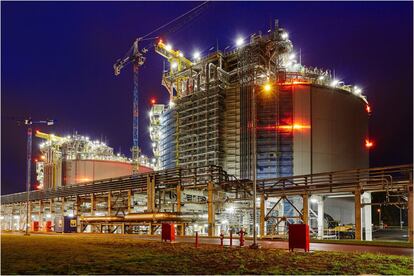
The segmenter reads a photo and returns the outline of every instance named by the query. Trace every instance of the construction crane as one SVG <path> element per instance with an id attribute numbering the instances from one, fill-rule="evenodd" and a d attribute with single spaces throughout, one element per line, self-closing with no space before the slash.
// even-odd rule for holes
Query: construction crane
<path id="1" fill-rule="evenodd" d="M 138 79 L 139 75 L 139 67 L 143 65 L 145 61 L 144 55 L 148 50 L 144 48 L 141 50 L 139 50 L 139 43 L 143 38 L 139 38 L 134 41 L 133 45 L 124 58 L 118 59 L 114 65 L 113 65 L 115 76 L 119 75 L 122 68 L 129 64 L 133 64 L 133 80 L 134 84 L 133 89 L 133 146 L 131 150 L 132 154 L 132 174 L 137 175 L 139 171 L 139 157 L 140 153 L 139 142 L 139 89 L 138 85 L 139 83 Z"/>
<path id="2" fill-rule="evenodd" d="M 32 125 L 38 125 L 42 124 L 50 126 L 50 125 L 54 125 L 54 120 L 33 120 L 29 118 L 24 120 L 19 120 L 17 121 L 18 125 L 24 124 L 27 128 L 27 171 L 26 186 L 27 192 L 26 213 L 26 230 L 25 235 L 29 235 L 29 211 L 30 191 L 31 173 L 32 151 Z"/>
<path id="3" fill-rule="evenodd" d="M 133 166 L 132 175 L 135 176 L 139 173 L 139 158 L 140 154 L 139 141 L 139 78 L 139 69 L 145 62 L 145 55 L 149 50 L 146 48 L 139 49 L 140 42 L 157 39 L 159 36 L 151 37 L 148 36 L 153 35 L 162 30 L 171 33 L 176 31 L 198 16 L 207 5 L 208 1 L 207 0 L 189 11 L 177 17 L 163 25 L 155 29 L 147 34 L 136 39 L 130 49 L 124 57 L 117 60 L 113 66 L 115 76 L 119 75 L 122 69 L 129 64 L 133 64 L 133 80 L 134 84 L 133 89 L 133 135 L 132 158 Z"/>

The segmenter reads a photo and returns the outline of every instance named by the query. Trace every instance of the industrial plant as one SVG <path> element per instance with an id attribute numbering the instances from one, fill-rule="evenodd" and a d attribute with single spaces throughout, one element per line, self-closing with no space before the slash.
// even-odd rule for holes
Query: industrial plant
<path id="1" fill-rule="evenodd" d="M 138 130 L 138 87 L 134 86 L 134 129 L 132 158 L 114 154 L 113 149 L 104 143 L 77 134 L 66 137 L 37 132 L 36 136 L 44 140 L 39 147 L 43 158 L 35 164 L 40 189 L 28 193 L 21 193 L 2 196 L 1 230 L 20 231 L 41 231 L 158 234 L 162 222 L 175 222 L 178 235 L 193 235 L 197 233 L 210 236 L 226 235 L 244 230 L 251 237 L 256 231 L 261 238 L 286 238 L 289 223 L 309 223 L 311 234 L 317 238 L 350 238 L 372 240 L 371 192 L 384 192 L 388 202 L 407 207 L 409 222 L 408 238 L 412 241 L 412 165 L 375 168 L 369 167 L 369 152 L 373 144 L 368 131 L 368 124 L 371 108 L 361 88 L 343 83 L 332 71 L 303 65 L 299 53 L 294 47 L 286 30 L 280 27 L 277 19 L 269 31 L 238 38 L 233 47 L 203 55 L 196 52 L 191 59 L 160 38 L 154 44 L 155 52 L 165 58 L 168 64 L 162 73 L 162 85 L 169 94 L 169 103 L 154 103 L 148 113 L 150 125 Z M 116 75 L 127 63 L 132 63 L 136 74 L 145 60 L 146 49 L 140 49 L 137 39 L 127 57 L 119 60 L 114 67 Z M 150 135 L 154 157 L 148 158 L 140 154 L 138 143 L 139 135 Z M 138 83 L 138 75 L 134 75 L 134 84 Z"/>

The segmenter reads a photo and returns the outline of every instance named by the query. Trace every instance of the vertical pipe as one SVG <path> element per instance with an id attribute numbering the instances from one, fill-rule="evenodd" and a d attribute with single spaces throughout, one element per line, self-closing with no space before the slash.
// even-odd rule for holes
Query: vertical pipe
<path id="1" fill-rule="evenodd" d="M 355 193 L 355 239 L 357 240 L 361 240 L 362 237 L 361 232 L 361 191 L 358 189 L 356 189 L 354 195 Z"/>
<path id="2" fill-rule="evenodd" d="M 214 203 L 214 186 L 213 182 L 210 181 L 208 184 L 208 236 L 210 237 L 214 236 L 215 228 L 215 222 Z"/>

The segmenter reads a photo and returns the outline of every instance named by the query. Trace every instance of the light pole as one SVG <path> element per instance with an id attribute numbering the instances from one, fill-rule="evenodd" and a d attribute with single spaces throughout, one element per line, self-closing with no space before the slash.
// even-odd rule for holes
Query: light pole
<path id="1" fill-rule="evenodd" d="M 379 226 L 381 226 L 381 209 L 379 208 L 378 207 L 377 211 L 379 215 Z"/>
<path id="2" fill-rule="evenodd" d="M 54 121 L 52 120 L 34 121 L 30 118 L 25 120 L 24 119 L 24 123 L 27 127 L 27 165 L 26 188 L 26 192 L 27 196 L 26 201 L 26 224 L 25 235 L 29 235 L 29 215 L 30 217 L 29 211 L 30 193 L 31 173 L 32 151 L 32 125 L 35 124 L 40 124 L 53 125 Z"/>

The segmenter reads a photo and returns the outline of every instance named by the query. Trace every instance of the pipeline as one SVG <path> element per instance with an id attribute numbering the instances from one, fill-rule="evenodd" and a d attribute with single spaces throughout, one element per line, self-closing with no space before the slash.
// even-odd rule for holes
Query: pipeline
<path id="1" fill-rule="evenodd" d="M 84 222 L 132 222 L 144 222 L 165 221 L 189 221 L 187 222 L 193 221 L 198 218 L 201 219 L 201 217 L 197 215 L 191 214 L 185 214 L 173 212 L 166 213 L 131 213 L 124 216 L 125 217 L 119 216 L 95 216 L 81 217 L 80 220 Z"/>

